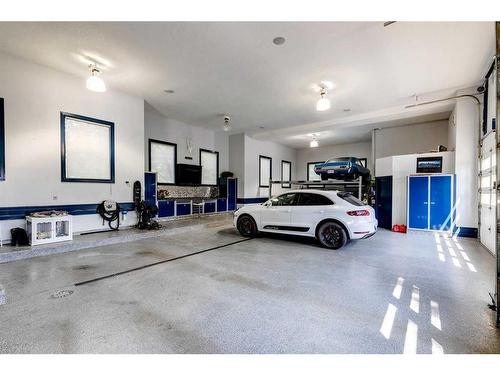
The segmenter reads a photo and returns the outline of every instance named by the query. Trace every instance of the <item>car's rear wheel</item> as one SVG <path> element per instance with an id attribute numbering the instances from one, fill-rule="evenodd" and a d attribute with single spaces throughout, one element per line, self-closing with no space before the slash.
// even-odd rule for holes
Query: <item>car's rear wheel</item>
<path id="1" fill-rule="evenodd" d="M 347 234 L 341 225 L 331 221 L 323 223 L 319 226 L 317 233 L 317 238 L 321 245 L 327 248 L 336 250 L 342 248 L 346 244 L 348 239 Z"/>
<path id="2" fill-rule="evenodd" d="M 253 237 L 257 235 L 258 233 L 257 226 L 255 221 L 251 216 L 247 215 L 242 215 L 237 221 L 237 228 L 240 234 L 245 237 Z"/>

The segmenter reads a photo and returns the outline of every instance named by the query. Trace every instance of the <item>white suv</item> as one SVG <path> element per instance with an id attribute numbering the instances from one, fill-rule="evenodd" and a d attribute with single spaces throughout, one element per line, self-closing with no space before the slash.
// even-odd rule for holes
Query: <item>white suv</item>
<path id="1" fill-rule="evenodd" d="M 234 212 L 234 224 L 241 234 L 246 237 L 251 237 L 257 235 L 258 231 L 316 237 L 322 246 L 333 249 L 340 249 L 351 239 L 358 239 L 367 238 L 376 233 L 378 223 L 373 208 L 365 204 L 348 192 L 314 190 L 293 190 L 270 199 L 264 203 L 257 205 L 247 205 Z"/>

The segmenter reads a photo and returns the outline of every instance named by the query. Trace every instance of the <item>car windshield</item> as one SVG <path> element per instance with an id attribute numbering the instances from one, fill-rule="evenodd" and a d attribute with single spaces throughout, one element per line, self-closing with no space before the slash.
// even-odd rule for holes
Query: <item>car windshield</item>
<path id="1" fill-rule="evenodd" d="M 344 200 L 356 206 L 365 206 L 365 203 L 364 203 L 359 199 L 355 197 L 352 193 L 348 192 L 339 192 L 337 195 Z"/>

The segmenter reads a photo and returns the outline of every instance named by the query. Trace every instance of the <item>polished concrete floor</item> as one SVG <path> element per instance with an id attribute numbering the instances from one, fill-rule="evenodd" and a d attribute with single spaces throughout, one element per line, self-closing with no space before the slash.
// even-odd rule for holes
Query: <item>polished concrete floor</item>
<path id="1" fill-rule="evenodd" d="M 426 233 L 397 234 L 382 230 L 370 239 L 351 243 L 339 252 L 319 248 L 312 240 L 267 235 L 244 242 L 228 222 L 218 221 L 214 226 L 189 233 L 106 246 L 75 252 L 0 264 L 0 287 L 4 294 L 4 304 L 0 305 L 0 353 L 444 353 L 500 353 L 500 332 L 494 327 L 493 312 L 487 308 L 494 277 L 494 258 L 475 241 L 466 239 L 452 240 Z M 75 286 L 80 283 L 210 248 L 214 250 Z"/>

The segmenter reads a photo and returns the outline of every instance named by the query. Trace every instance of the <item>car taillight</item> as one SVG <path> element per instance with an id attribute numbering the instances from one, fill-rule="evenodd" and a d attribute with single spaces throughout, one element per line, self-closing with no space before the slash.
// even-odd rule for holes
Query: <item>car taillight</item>
<path id="1" fill-rule="evenodd" d="M 367 210 L 357 210 L 353 211 L 349 211 L 346 213 L 350 216 L 369 216 L 370 214 L 371 213 Z"/>

